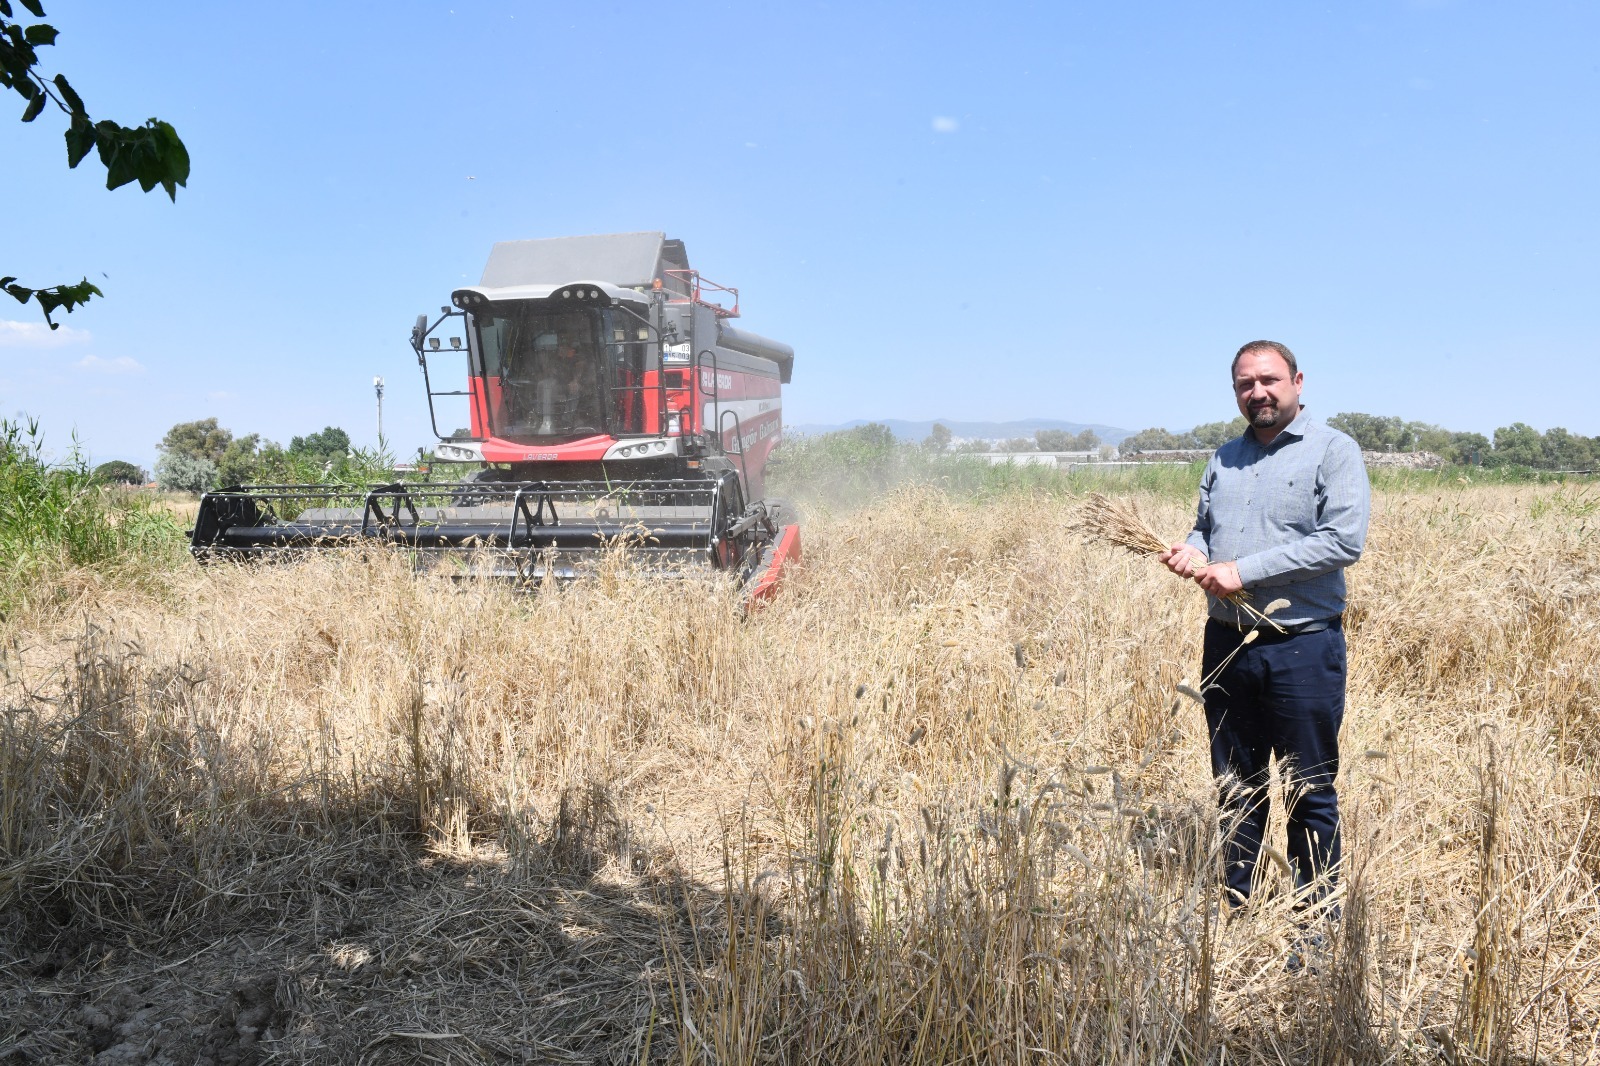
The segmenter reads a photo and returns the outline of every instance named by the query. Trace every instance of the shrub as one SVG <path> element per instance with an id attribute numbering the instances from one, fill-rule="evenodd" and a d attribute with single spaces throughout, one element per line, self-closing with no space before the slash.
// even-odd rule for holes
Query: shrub
<path id="1" fill-rule="evenodd" d="M 141 485 L 149 481 L 148 472 L 134 464 L 121 460 L 113 460 L 96 466 L 92 473 L 92 479 L 99 484 Z"/>
<path id="2" fill-rule="evenodd" d="M 202 493 L 216 486 L 218 479 L 218 466 L 209 459 L 178 452 L 165 452 L 156 465 L 157 481 L 161 488 L 171 491 Z"/>

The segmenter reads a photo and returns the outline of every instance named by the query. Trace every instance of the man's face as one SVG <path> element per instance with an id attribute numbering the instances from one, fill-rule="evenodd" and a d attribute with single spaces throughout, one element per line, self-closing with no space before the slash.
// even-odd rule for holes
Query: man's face
<path id="1" fill-rule="evenodd" d="M 1276 352 L 1269 349 L 1248 352 L 1239 359 L 1233 373 L 1234 390 L 1239 409 L 1253 428 L 1273 434 L 1290 424 L 1299 412 L 1299 403 L 1303 382 L 1303 373 L 1290 374 L 1287 362 Z"/>

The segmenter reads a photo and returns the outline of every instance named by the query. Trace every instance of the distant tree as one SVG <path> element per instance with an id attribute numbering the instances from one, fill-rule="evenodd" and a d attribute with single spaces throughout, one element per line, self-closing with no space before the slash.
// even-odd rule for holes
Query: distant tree
<path id="1" fill-rule="evenodd" d="M 1002 442 L 999 447 L 1000 451 L 1014 453 L 1038 451 L 1034 439 L 1025 437 L 1015 437 Z"/>
<path id="2" fill-rule="evenodd" d="M 1409 422 L 1406 428 L 1412 439 L 1412 450 L 1424 451 L 1447 457 L 1450 450 L 1453 436 L 1451 431 L 1440 426 L 1419 422 Z"/>
<path id="3" fill-rule="evenodd" d="M 943 452 L 949 449 L 953 436 L 951 430 L 941 423 L 934 423 L 929 435 L 923 440 L 923 447 L 929 451 L 938 452 Z"/>
<path id="4" fill-rule="evenodd" d="M 888 452 L 893 450 L 896 442 L 893 432 L 887 425 L 871 422 L 843 431 L 844 436 L 874 451 Z"/>
<path id="5" fill-rule="evenodd" d="M 989 452 L 991 445 L 989 441 L 981 439 L 969 438 L 961 441 L 954 446 L 953 451 L 959 454 L 975 454 Z"/>
<path id="6" fill-rule="evenodd" d="M 252 433 L 231 440 L 217 461 L 218 484 L 225 486 L 242 485 L 254 480 L 259 465 L 262 442 L 259 434 Z"/>
<path id="7" fill-rule="evenodd" d="M 31 124 L 51 102 L 70 119 L 65 134 L 68 168 L 76 168 L 93 148 L 107 171 L 107 190 L 137 181 L 145 193 L 160 185 L 174 201 L 177 186 L 186 184 L 191 163 L 184 145 L 171 125 L 153 118 L 140 128 L 127 128 L 109 120 L 92 121 L 81 98 L 61 73 L 48 78 L 39 69 L 38 48 L 53 46 L 59 33 L 51 26 L 40 22 L 26 27 L 14 21 L 10 0 L 0 0 L 0 89 L 9 89 L 26 101 L 20 120 Z M 34 287 L 22 286 L 14 276 L 0 277 L 0 288 L 21 303 L 37 302 L 51 330 L 59 327 L 50 317 L 55 310 L 70 311 L 103 292 L 85 278 L 78 283 Z M 35 18 L 45 17 L 39 0 L 17 0 Z"/>
<path id="8" fill-rule="evenodd" d="M 180 452 L 165 452 L 156 463 L 156 476 L 159 487 L 172 491 L 204 493 L 217 485 L 217 464 L 209 458 Z"/>
<path id="9" fill-rule="evenodd" d="M 195 421 L 176 424 L 167 433 L 157 447 L 163 454 L 203 458 L 211 462 L 214 467 L 220 462 L 233 438 L 232 432 L 219 426 L 215 417 Z"/>
<path id="10" fill-rule="evenodd" d="M 103 484 L 141 485 L 149 481 L 148 472 L 134 464 L 120 460 L 114 460 L 98 465 L 92 472 L 91 477 L 95 482 Z"/>
<path id="11" fill-rule="evenodd" d="M 1191 436 L 1175 434 L 1163 428 L 1152 427 L 1137 432 L 1124 439 L 1119 448 L 1124 453 L 1134 453 L 1150 451 L 1174 450 L 1195 447 Z"/>
<path id="12" fill-rule="evenodd" d="M 350 453 L 351 441 L 349 435 L 340 428 L 329 426 L 317 433 L 312 433 L 305 437 L 292 437 L 288 450 L 291 456 L 314 456 L 329 460 L 342 459 Z"/>
<path id="13" fill-rule="evenodd" d="M 1352 412 L 1338 414 L 1328 419 L 1328 425 L 1349 435 L 1366 451 L 1385 452 L 1406 452 L 1415 450 L 1415 437 L 1408 423 L 1396 416 L 1376 416 L 1362 413 Z"/>
<path id="14" fill-rule="evenodd" d="M 1517 422 L 1510 426 L 1497 428 L 1494 433 L 1493 459 L 1496 465 L 1519 465 L 1533 467 L 1541 466 L 1544 458 L 1543 443 L 1539 431 L 1523 423 Z"/>
<path id="15" fill-rule="evenodd" d="M 1460 465 L 1481 464 L 1490 453 L 1492 446 L 1490 440 L 1485 436 L 1477 432 L 1451 432 L 1448 446 L 1439 453 L 1449 462 Z"/>
<path id="16" fill-rule="evenodd" d="M 1207 423 L 1195 426 L 1189 435 L 1194 441 L 1193 447 L 1214 449 L 1244 433 L 1248 426 L 1244 417 L 1240 416 L 1230 421 Z"/>
<path id="17" fill-rule="evenodd" d="M 1086 429 L 1075 434 L 1059 429 L 1040 429 L 1034 435 L 1038 450 L 1048 452 L 1083 452 L 1094 451 L 1102 441 L 1092 429 Z"/>
<path id="18" fill-rule="evenodd" d="M 1543 465 L 1556 470 L 1582 470 L 1591 468 L 1594 464 L 1595 456 L 1591 439 L 1581 435 L 1573 434 L 1561 427 L 1554 427 L 1544 433 L 1542 443 Z"/>

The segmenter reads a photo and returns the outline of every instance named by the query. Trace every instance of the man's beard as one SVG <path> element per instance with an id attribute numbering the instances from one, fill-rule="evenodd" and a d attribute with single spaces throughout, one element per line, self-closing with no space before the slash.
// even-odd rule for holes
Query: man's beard
<path id="1" fill-rule="evenodd" d="M 1251 425 L 1256 428 L 1270 428 L 1277 424 L 1280 411 L 1278 405 L 1265 405 L 1251 409 L 1248 417 Z"/>

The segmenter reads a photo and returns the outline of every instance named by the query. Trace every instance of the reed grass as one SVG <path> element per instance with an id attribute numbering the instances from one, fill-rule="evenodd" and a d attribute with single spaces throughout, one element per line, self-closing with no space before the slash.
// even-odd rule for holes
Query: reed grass
<path id="1" fill-rule="evenodd" d="M 86 461 L 75 447 L 59 460 L 49 458 L 37 423 L 0 420 L 0 616 L 61 597 L 63 581 L 82 580 L 125 584 L 158 577 L 172 568 L 181 556 L 181 532 L 176 521 L 161 507 L 138 492 L 96 484 Z"/>
<path id="2" fill-rule="evenodd" d="M 1247 910 L 1217 913 L 1214 796 L 1195 686 L 1204 596 L 1145 562 L 1083 543 L 1070 500 L 1023 492 L 980 502 L 913 485 L 858 510 L 806 516 L 807 566 L 772 606 L 741 621 L 735 590 L 720 581 L 649 583 L 618 558 L 592 582 L 531 593 L 417 577 L 399 558 L 331 555 L 288 567 L 177 569 L 167 590 L 63 578 L 62 598 L 0 621 L 4 685 L 0 707 L 0 1052 L 68 1062 L 110 1052 L 199 1060 L 781 1062 L 1584 1062 L 1600 1038 L 1599 671 L 1600 579 L 1578 489 L 1522 486 L 1377 496 L 1367 558 L 1350 572 L 1350 693 L 1341 788 L 1346 818 L 1345 917 L 1316 973 L 1285 974 L 1295 928 L 1277 864 Z M 1184 528 L 1189 501 L 1151 493 L 1138 506 L 1153 527 Z"/>

